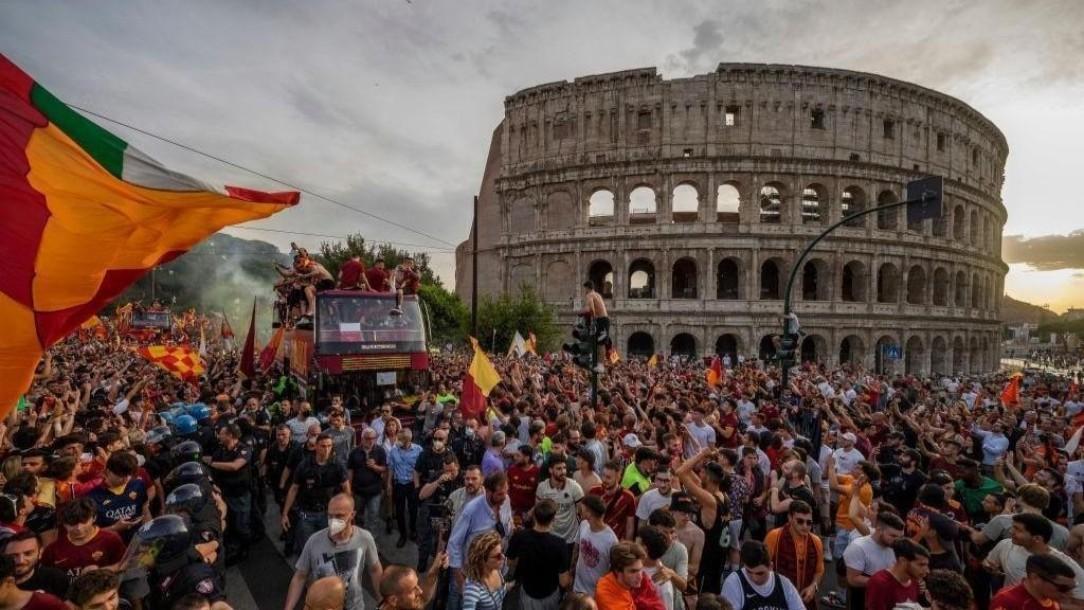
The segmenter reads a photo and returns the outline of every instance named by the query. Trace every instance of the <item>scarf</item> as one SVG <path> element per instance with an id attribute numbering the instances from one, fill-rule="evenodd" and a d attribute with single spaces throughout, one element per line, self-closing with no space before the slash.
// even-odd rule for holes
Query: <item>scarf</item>
<path id="1" fill-rule="evenodd" d="M 791 534 L 789 526 L 784 526 L 778 539 L 778 547 L 773 554 L 775 558 L 775 568 L 777 572 L 792 579 L 794 584 L 800 591 L 812 583 L 816 574 L 817 562 L 821 560 L 817 556 L 815 544 L 811 539 L 807 539 L 805 546 L 805 557 L 800 559 L 798 555 L 798 543 Z M 799 565 L 802 570 L 799 574 Z"/>

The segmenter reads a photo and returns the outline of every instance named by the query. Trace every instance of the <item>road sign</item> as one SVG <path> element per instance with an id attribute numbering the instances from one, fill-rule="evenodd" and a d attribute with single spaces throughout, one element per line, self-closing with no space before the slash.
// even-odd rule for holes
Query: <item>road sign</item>
<path id="1" fill-rule="evenodd" d="M 941 217 L 943 213 L 943 178 L 939 176 L 928 176 L 908 183 L 906 187 L 906 200 L 913 202 L 907 204 L 907 217 L 908 223 L 918 223 L 924 220 Z"/>
<path id="2" fill-rule="evenodd" d="M 895 344 L 887 344 L 882 347 L 885 360 L 901 360 L 901 349 L 899 345 Z"/>

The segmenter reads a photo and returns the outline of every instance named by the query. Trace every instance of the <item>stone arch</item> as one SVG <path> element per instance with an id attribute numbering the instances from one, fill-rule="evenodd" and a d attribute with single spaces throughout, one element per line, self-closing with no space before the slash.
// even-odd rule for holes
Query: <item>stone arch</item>
<path id="1" fill-rule="evenodd" d="M 517 294 L 523 286 L 534 288 L 536 284 L 535 272 L 534 265 L 526 263 L 515 264 L 510 270 L 509 281 L 509 293 Z"/>
<path id="2" fill-rule="evenodd" d="M 740 338 L 737 334 L 727 333 L 718 336 L 715 343 L 715 353 L 721 357 L 729 355 L 732 366 L 737 364 L 737 357 L 740 352 L 741 346 Z"/>
<path id="3" fill-rule="evenodd" d="M 917 375 L 925 374 L 926 370 L 925 362 L 926 354 L 925 347 L 922 340 L 919 336 L 915 335 L 910 337 L 907 341 L 905 346 L 904 355 L 905 364 L 904 369 L 905 373 Z"/>
<path id="4" fill-rule="evenodd" d="M 982 307 L 982 292 L 983 288 L 982 283 L 982 277 L 978 272 L 973 272 L 971 278 L 971 295 L 970 304 L 971 308 L 978 309 Z"/>
<path id="5" fill-rule="evenodd" d="M 875 371 L 879 374 L 883 374 L 891 371 L 895 369 L 894 361 L 889 359 L 887 355 L 889 347 L 898 346 L 895 337 L 887 335 L 883 335 L 877 339 L 874 348 L 874 357 Z"/>
<path id="6" fill-rule="evenodd" d="M 722 184 L 717 188 L 716 211 L 716 220 L 719 222 L 734 223 L 738 223 L 740 219 L 740 207 L 741 203 L 740 186 L 737 182 L 729 181 Z"/>
<path id="7" fill-rule="evenodd" d="M 575 226 L 576 216 L 572 198 L 568 192 L 564 191 L 557 191 L 549 194 L 546 200 L 546 227 L 550 230 L 558 230 L 571 228 Z"/>
<path id="8" fill-rule="evenodd" d="M 979 373 L 983 371 L 982 357 L 977 336 L 971 336 L 969 342 L 969 353 L 970 373 Z"/>
<path id="9" fill-rule="evenodd" d="M 867 298 L 866 291 L 868 284 L 868 272 L 864 263 L 857 260 L 853 260 L 844 265 L 842 270 L 841 287 L 840 296 L 842 301 L 851 302 L 866 302 Z"/>
<path id="10" fill-rule="evenodd" d="M 852 185 L 845 188 L 841 195 L 841 217 L 846 218 L 866 210 L 868 203 L 867 197 L 864 190 L 860 187 Z M 866 217 L 862 216 L 847 221 L 846 226 L 862 228 L 866 227 Z"/>
<path id="11" fill-rule="evenodd" d="M 968 239 L 969 244 L 973 247 L 978 247 L 981 239 L 981 230 L 978 210 L 972 209 L 970 212 L 970 217 Z"/>
<path id="12" fill-rule="evenodd" d="M 690 358 L 694 358 L 698 355 L 696 339 L 692 334 L 683 332 L 677 334 L 671 339 L 670 346 L 670 355 L 678 355 Z"/>
<path id="13" fill-rule="evenodd" d="M 536 227 L 536 216 L 534 203 L 530 198 L 522 197 L 514 201 L 511 207 L 510 214 L 510 232 L 514 234 L 532 233 Z"/>
<path id="14" fill-rule="evenodd" d="M 783 298 L 783 267 L 779 258 L 770 258 L 762 263 L 759 274 L 760 286 L 760 300 L 775 300 Z"/>
<path id="15" fill-rule="evenodd" d="M 651 334 L 642 331 L 632 332 L 628 339 L 626 352 L 629 357 L 641 357 L 648 358 L 655 354 L 655 341 Z"/>
<path id="16" fill-rule="evenodd" d="M 655 190 L 648 186 L 639 186 L 630 191 L 628 203 L 629 222 L 634 224 L 640 222 L 647 223 L 651 223 L 655 222 L 655 216 L 657 212 L 657 196 Z"/>
<path id="17" fill-rule="evenodd" d="M 588 278 L 594 285 L 596 290 L 605 298 L 613 298 L 614 276 L 612 264 L 605 260 L 596 260 L 591 263 L 588 269 Z"/>
<path id="18" fill-rule="evenodd" d="M 696 222 L 699 218 L 699 194 L 695 186 L 688 183 L 683 183 L 674 188 L 672 195 L 672 222 L 678 223 L 691 222 Z"/>
<path id="19" fill-rule="evenodd" d="M 878 270 L 877 281 L 877 302 L 882 303 L 899 303 L 900 274 L 899 270 L 894 263 L 886 262 L 881 265 Z"/>
<path id="20" fill-rule="evenodd" d="M 864 343 L 860 336 L 851 334 L 843 338 L 840 344 L 839 359 L 839 364 L 845 364 L 849 363 L 856 364 L 862 364 L 864 359 L 865 350 Z"/>
<path id="21" fill-rule="evenodd" d="M 932 236 L 943 238 L 946 237 L 948 228 L 948 217 L 944 211 L 942 214 L 934 218 L 932 222 Z"/>
<path id="22" fill-rule="evenodd" d="M 683 257 L 676 261 L 673 266 L 671 275 L 672 285 L 671 298 L 676 299 L 694 299 L 698 298 L 698 275 L 696 261 L 688 257 Z"/>
<path id="23" fill-rule="evenodd" d="M 967 273 L 960 269 L 955 275 L 954 306 L 959 307 L 967 307 L 968 303 L 969 285 Z"/>
<path id="24" fill-rule="evenodd" d="M 908 270 L 907 289 L 907 303 L 913 305 L 925 305 L 927 300 L 927 279 L 925 269 L 920 265 L 914 265 Z"/>
<path id="25" fill-rule="evenodd" d="M 933 294 L 932 303 L 936 306 L 947 306 L 949 295 L 949 275 L 947 271 L 944 267 L 937 267 L 934 272 L 933 289 Z"/>
<path id="26" fill-rule="evenodd" d="M 952 368 L 952 374 L 956 375 L 967 373 L 966 367 L 965 358 L 967 356 L 965 342 L 961 336 L 957 336 L 953 339 Z"/>
<path id="27" fill-rule="evenodd" d="M 732 257 L 728 257 L 720 261 L 717 267 L 717 272 L 716 285 L 717 291 L 716 298 L 723 300 L 737 300 L 741 298 L 742 294 L 742 276 L 741 272 L 742 266 L 740 259 Z"/>
<path id="28" fill-rule="evenodd" d="M 784 208 L 785 189 L 781 183 L 772 182 L 765 185 L 760 189 L 758 198 L 759 204 L 759 222 L 767 224 L 779 224 L 783 222 Z"/>
<path id="29" fill-rule="evenodd" d="M 630 264 L 628 276 L 628 298 L 632 299 L 651 298 L 655 298 L 655 273 L 654 264 L 650 261 L 646 259 L 637 259 Z"/>
<path id="30" fill-rule="evenodd" d="M 769 360 L 775 357 L 778 350 L 777 335 L 768 334 L 761 337 L 758 346 L 758 358 L 761 360 Z"/>
<path id="31" fill-rule="evenodd" d="M 994 368 L 994 366 L 991 358 L 992 353 L 989 347 L 989 343 L 988 339 L 985 335 L 980 338 L 980 355 L 981 353 L 980 362 L 981 364 L 979 372 L 984 373 L 989 371 Z"/>
<path id="32" fill-rule="evenodd" d="M 803 300 L 814 301 L 823 301 L 830 300 L 831 296 L 830 287 L 831 287 L 830 266 L 824 259 L 814 258 L 807 261 L 803 266 L 801 280 L 801 296 Z"/>
<path id="33" fill-rule="evenodd" d="M 953 239 L 961 244 L 964 242 L 966 233 L 966 217 L 963 205 L 957 205 L 953 210 L 953 218 L 952 222 L 953 228 Z"/>
<path id="34" fill-rule="evenodd" d="M 823 361 L 827 355 L 827 343 L 821 335 L 817 334 L 808 334 L 803 339 L 800 344 L 798 352 L 800 362 L 804 363 L 809 362 L 818 363 Z"/>
<path id="35" fill-rule="evenodd" d="M 814 183 L 806 186 L 802 191 L 801 208 L 801 212 L 802 224 L 824 224 L 827 220 L 829 216 L 828 212 L 829 208 L 828 193 L 827 189 L 822 185 L 818 183 Z"/>
<path id="36" fill-rule="evenodd" d="M 565 260 L 556 260 L 550 262 L 545 269 L 542 285 L 544 301 L 554 303 L 559 302 L 566 303 L 573 299 L 576 283 L 572 268 Z"/>
<path id="37" fill-rule="evenodd" d="M 896 230 L 898 227 L 899 208 L 892 208 L 890 209 L 879 209 L 877 213 L 877 228 L 881 230 Z M 895 193 L 890 190 L 884 190 L 878 195 L 877 208 L 883 208 L 899 201 Z"/>
<path id="38" fill-rule="evenodd" d="M 983 215 L 983 249 L 990 253 L 995 251 L 993 239 L 993 224 L 990 217 L 987 215 Z"/>
<path id="39" fill-rule="evenodd" d="M 607 189 L 597 189 L 591 195 L 588 202 L 589 218 L 612 218 L 615 213 L 615 197 L 613 192 Z"/>
<path id="40" fill-rule="evenodd" d="M 931 343 L 931 365 L 930 370 L 932 374 L 943 375 L 951 373 L 948 367 L 948 349 L 946 340 L 941 336 L 935 336 Z"/>

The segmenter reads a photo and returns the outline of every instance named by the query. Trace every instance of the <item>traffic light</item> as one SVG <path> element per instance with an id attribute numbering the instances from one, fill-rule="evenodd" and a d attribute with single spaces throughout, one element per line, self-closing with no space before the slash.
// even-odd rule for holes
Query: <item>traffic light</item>
<path id="1" fill-rule="evenodd" d="M 794 362 L 800 336 L 798 333 L 793 333 L 789 332 L 783 334 L 782 336 L 778 358 L 785 364 Z"/>
<path id="2" fill-rule="evenodd" d="M 572 331 L 573 340 L 564 342 L 562 349 L 572 355 L 572 360 L 577 366 L 589 370 L 594 369 L 597 350 L 597 339 L 595 326 L 588 316 L 584 315 L 579 318 Z"/>

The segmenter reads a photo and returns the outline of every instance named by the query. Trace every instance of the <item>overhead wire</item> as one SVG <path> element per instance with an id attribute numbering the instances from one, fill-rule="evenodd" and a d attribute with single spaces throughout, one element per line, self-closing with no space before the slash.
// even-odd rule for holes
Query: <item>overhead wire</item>
<path id="1" fill-rule="evenodd" d="M 236 225 L 228 228 L 267 232 L 337 239 L 348 239 L 347 235 L 338 235 L 310 232 L 297 231 L 249 226 L 245 225 Z M 377 245 L 386 244 L 405 247 L 419 248 L 421 251 L 447 253 L 451 253 L 455 251 L 453 248 L 436 248 L 422 244 L 382 240 L 373 240 L 372 243 Z"/>
<path id="2" fill-rule="evenodd" d="M 431 234 L 353 206 L 331 197 L 317 193 L 293 183 L 275 177 L 193 147 L 88 109 L 69 103 L 70 107 L 90 115 L 132 130 L 136 132 L 224 164 L 298 191 L 319 199 L 404 230 L 427 238 L 454 248 L 455 244 Z"/>

